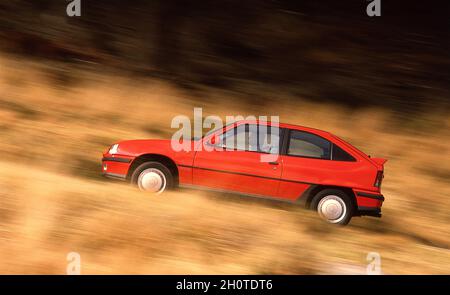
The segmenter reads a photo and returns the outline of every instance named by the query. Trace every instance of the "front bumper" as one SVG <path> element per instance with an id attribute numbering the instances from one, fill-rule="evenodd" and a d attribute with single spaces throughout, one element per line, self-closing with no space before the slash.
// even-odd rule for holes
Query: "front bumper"
<path id="1" fill-rule="evenodd" d="M 102 159 L 102 172 L 103 176 L 110 178 L 122 180 L 126 180 L 131 163 L 133 158 L 122 156 L 109 155 L 105 155 Z"/>
<path id="2" fill-rule="evenodd" d="M 113 179 L 119 180 L 126 181 L 126 175 L 111 173 L 110 173 L 107 172 L 102 174 L 103 176 L 108 178 Z"/>

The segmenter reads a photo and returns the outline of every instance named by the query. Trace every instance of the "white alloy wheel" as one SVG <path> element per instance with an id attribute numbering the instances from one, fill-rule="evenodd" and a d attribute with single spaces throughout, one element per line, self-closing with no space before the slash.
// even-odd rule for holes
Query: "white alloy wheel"
<path id="1" fill-rule="evenodd" d="M 159 194 L 165 190 L 167 183 L 166 177 L 162 171 L 158 169 L 154 168 L 149 168 L 142 171 L 139 175 L 137 182 L 138 186 L 141 191 L 145 191 L 154 193 Z"/>
<path id="2" fill-rule="evenodd" d="M 331 223 L 338 223 L 343 220 L 346 216 L 347 212 L 347 207 L 343 199 L 336 195 L 327 195 L 321 199 L 317 207 L 317 210 L 321 218 L 322 218 Z"/>

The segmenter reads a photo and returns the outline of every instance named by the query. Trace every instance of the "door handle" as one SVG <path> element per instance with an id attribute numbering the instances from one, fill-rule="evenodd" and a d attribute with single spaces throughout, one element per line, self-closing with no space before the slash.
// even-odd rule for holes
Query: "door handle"
<path id="1" fill-rule="evenodd" d="M 270 165 L 279 165 L 279 163 L 274 161 L 273 162 L 269 162 Z"/>

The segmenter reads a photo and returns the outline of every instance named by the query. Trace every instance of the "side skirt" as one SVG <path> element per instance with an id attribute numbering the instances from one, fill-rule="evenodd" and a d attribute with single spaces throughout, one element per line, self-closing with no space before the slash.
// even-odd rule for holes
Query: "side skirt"
<path id="1" fill-rule="evenodd" d="M 213 188 L 202 186 L 187 184 L 180 184 L 179 187 L 182 188 L 198 190 L 215 192 L 232 194 L 234 195 L 248 197 L 265 200 L 269 201 L 285 203 L 294 205 L 297 204 L 296 200 L 293 200 L 295 201 L 275 197 L 271 197 L 262 195 L 254 194 L 243 193 L 241 192 L 222 189 L 217 188 Z"/>

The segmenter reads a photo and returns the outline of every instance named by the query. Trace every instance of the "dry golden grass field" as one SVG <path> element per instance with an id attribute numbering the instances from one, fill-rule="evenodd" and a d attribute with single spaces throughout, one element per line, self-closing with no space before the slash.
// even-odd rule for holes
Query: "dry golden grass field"
<path id="1" fill-rule="evenodd" d="M 252 103 L 242 103 L 238 93 L 204 89 L 198 95 L 157 80 L 87 72 L 77 68 L 76 73 L 59 69 L 58 78 L 64 74 L 82 77 L 74 82 L 55 81 L 53 65 L 34 61 L 19 61 L 4 55 L 0 60 L 0 235 L 0 274 L 66 274 L 68 252 L 78 252 L 81 256 L 81 274 L 364 274 L 368 263 L 366 259 L 368 252 L 378 252 L 381 256 L 382 272 L 386 274 L 450 274 L 450 115 L 439 109 L 418 115 L 404 123 L 397 114 L 385 109 L 348 109 L 334 105 L 320 104 L 292 98 L 281 90 L 266 89 L 260 85 L 242 85 L 249 93 L 263 93 Z M 216 193 L 182 190 L 159 196 L 147 195 L 124 183 L 106 181 L 100 175 L 101 154 L 110 144 L 123 139 L 148 138 L 169 138 L 171 118 L 180 114 L 192 116 L 194 107 L 203 107 L 205 115 L 279 115 L 281 121 L 328 130 L 344 138 L 370 155 L 388 159 L 382 191 L 386 198 L 381 219 L 368 217 L 356 218 L 346 227 L 336 227 L 322 222 L 314 213 L 288 205 Z M 283 96 L 285 103 L 276 103 Z"/>

